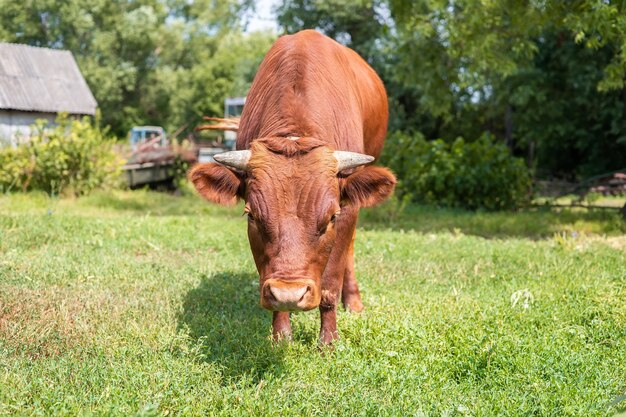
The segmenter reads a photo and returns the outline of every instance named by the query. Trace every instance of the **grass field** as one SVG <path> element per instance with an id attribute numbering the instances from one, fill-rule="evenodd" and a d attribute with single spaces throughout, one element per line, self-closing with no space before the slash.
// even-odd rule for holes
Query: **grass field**
<path id="1" fill-rule="evenodd" d="M 259 308 L 258 283 L 247 242 L 241 207 L 226 209 L 210 206 L 192 196 L 177 197 L 141 191 L 96 194 L 85 198 L 56 200 L 37 194 L 0 197 L 0 415 L 295 415 L 346 416 L 350 415 L 485 416 L 612 416 L 624 408 L 618 399 L 626 390 L 626 226 L 616 213 L 562 210 L 488 214 L 410 207 L 400 211 L 392 205 L 363 213 L 356 246 L 357 269 L 366 311 L 358 316 L 341 311 L 338 322 L 341 338 L 333 352 L 320 352 L 317 346 L 319 312 L 294 314 L 294 343 L 273 345 L 270 340 L 270 313 Z"/>

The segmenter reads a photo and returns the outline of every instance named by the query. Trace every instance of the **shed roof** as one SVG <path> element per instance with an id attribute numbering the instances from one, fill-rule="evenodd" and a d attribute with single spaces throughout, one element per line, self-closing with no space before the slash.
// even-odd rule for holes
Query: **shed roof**
<path id="1" fill-rule="evenodd" d="M 67 51 L 0 42 L 0 109 L 6 109 L 32 111 L 94 115 L 97 103 L 83 77 L 71 52 Z"/>

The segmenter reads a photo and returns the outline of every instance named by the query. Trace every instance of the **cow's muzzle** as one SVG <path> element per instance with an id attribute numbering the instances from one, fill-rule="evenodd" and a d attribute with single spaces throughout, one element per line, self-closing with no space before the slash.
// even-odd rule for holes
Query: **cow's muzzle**
<path id="1" fill-rule="evenodd" d="M 300 310 L 304 311 L 312 309 L 319 306 L 320 300 L 320 292 L 315 282 L 311 279 L 302 279 L 288 280 L 272 278 L 265 281 L 261 290 L 261 304 L 264 308 L 275 311 L 296 311 Z"/>

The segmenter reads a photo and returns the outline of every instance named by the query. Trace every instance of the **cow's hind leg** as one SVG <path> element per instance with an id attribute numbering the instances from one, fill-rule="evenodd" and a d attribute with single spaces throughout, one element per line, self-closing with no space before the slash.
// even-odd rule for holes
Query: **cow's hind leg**
<path id="1" fill-rule="evenodd" d="M 355 228 L 348 252 L 346 262 L 346 266 L 344 274 L 342 292 L 342 302 L 345 309 L 355 312 L 360 312 L 364 309 L 356 279 L 354 268 L 354 245 L 356 234 L 356 230 Z"/>
<path id="2" fill-rule="evenodd" d="M 274 341 L 278 342 L 282 340 L 292 340 L 292 331 L 290 321 L 290 313 L 282 311 L 273 311 L 272 329 L 272 333 Z"/>

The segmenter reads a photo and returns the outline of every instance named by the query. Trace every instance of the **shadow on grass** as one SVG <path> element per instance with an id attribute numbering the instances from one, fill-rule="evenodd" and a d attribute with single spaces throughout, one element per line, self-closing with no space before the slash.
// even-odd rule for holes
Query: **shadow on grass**
<path id="1" fill-rule="evenodd" d="M 520 238 L 541 239 L 551 237 L 557 233 L 570 232 L 600 234 L 621 234 L 626 232 L 626 221 L 622 220 L 618 210 L 603 210 L 541 207 L 512 212 L 486 212 L 412 205 L 399 209 L 390 203 L 377 208 L 363 210 L 359 223 L 360 227 L 371 230 L 412 230 L 424 233 L 451 232 L 490 238 Z"/>
<path id="2" fill-rule="evenodd" d="M 200 284 L 186 293 L 183 303 L 183 311 L 179 317 L 179 327 L 187 329 L 192 339 L 202 344 L 203 360 L 210 362 L 220 368 L 228 383 L 235 382 L 245 378 L 251 379 L 254 384 L 263 379 L 284 373 L 283 362 L 285 346 L 272 344 L 270 336 L 271 313 L 260 308 L 259 301 L 258 276 L 251 274 L 224 272 L 202 278 Z"/>

